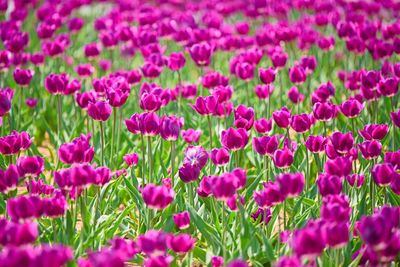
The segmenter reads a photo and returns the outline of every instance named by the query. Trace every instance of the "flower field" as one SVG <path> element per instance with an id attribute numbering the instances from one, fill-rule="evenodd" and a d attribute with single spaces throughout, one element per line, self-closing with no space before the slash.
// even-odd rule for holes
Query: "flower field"
<path id="1" fill-rule="evenodd" d="M 97 267 L 139 266 L 154 267 L 179 266 L 245 267 L 258 266 L 296 267 L 301 266 L 399 266 L 400 255 L 400 2 L 393 0 L 281 0 L 148 0 L 11 0 L 0 1 L 0 267 L 53 267 L 64 266 Z"/>

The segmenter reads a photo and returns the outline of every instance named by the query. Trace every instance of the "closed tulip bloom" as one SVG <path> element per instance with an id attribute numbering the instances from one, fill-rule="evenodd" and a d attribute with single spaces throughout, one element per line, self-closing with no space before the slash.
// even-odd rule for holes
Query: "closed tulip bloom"
<path id="1" fill-rule="evenodd" d="M 254 127 L 257 132 L 261 134 L 266 134 L 271 131 L 272 127 L 272 120 L 270 119 L 260 118 L 254 122 Z"/>
<path id="2" fill-rule="evenodd" d="M 212 96 L 201 97 L 203 96 L 201 96 L 196 99 L 195 105 L 191 105 L 191 106 L 195 111 L 201 115 L 210 115 L 214 113 L 216 109 L 217 103 L 217 99 L 216 97 L 211 95 Z"/>
<path id="3" fill-rule="evenodd" d="M 280 189 L 280 185 L 278 183 L 268 182 L 269 183 L 265 184 L 263 189 L 259 191 L 255 191 L 253 195 L 255 201 L 260 208 L 267 208 L 282 202 L 284 200 L 285 196 L 281 191 Z"/>
<path id="4" fill-rule="evenodd" d="M 336 175 L 331 175 L 326 173 L 322 173 L 318 176 L 317 181 L 316 181 L 319 193 L 323 196 L 340 194 L 340 193 L 342 189 L 342 181 L 340 177 Z"/>
<path id="5" fill-rule="evenodd" d="M 288 97 L 290 100 L 291 101 L 296 104 L 304 101 L 304 95 L 300 93 L 297 87 L 295 86 L 293 86 L 288 92 Z"/>
<path id="6" fill-rule="evenodd" d="M 357 228 L 359 232 L 361 238 L 367 245 L 378 248 L 384 246 L 390 238 L 392 230 L 391 227 L 388 227 L 387 218 L 379 214 L 375 214 L 371 216 L 366 216 L 362 217 Z"/>
<path id="7" fill-rule="evenodd" d="M 35 177 L 39 176 L 43 171 L 44 169 L 44 159 L 38 156 L 22 156 L 17 159 L 17 164 L 18 172 L 21 177 L 28 175 Z"/>
<path id="8" fill-rule="evenodd" d="M 197 86 L 193 84 L 185 84 L 181 85 L 178 85 L 177 88 L 179 91 L 182 98 L 189 99 L 194 99 L 197 95 Z"/>
<path id="9" fill-rule="evenodd" d="M 211 266 L 214 267 L 222 267 L 224 263 L 224 261 L 223 257 L 219 256 L 212 256 L 211 261 Z"/>
<path id="10" fill-rule="evenodd" d="M 384 161 L 385 163 L 389 163 L 393 165 L 393 166 L 396 170 L 400 170 L 400 150 L 393 152 L 386 152 L 384 156 Z"/>
<path id="11" fill-rule="evenodd" d="M 151 62 L 146 62 L 142 65 L 141 70 L 142 72 L 144 77 L 151 79 L 153 79 L 159 77 L 162 71 L 162 67 L 159 66 Z"/>
<path id="12" fill-rule="evenodd" d="M 98 101 L 94 103 L 89 103 L 88 108 L 88 115 L 93 119 L 99 121 L 106 121 L 110 116 L 112 112 L 112 108 L 107 101 Z"/>
<path id="13" fill-rule="evenodd" d="M 199 178 L 200 174 L 200 170 L 199 166 L 195 165 L 192 165 L 188 163 L 184 163 L 179 169 L 179 176 L 182 181 L 186 183 L 187 183 L 195 181 Z"/>
<path id="14" fill-rule="evenodd" d="M 249 136 L 245 129 L 241 128 L 237 129 L 231 128 L 222 131 L 221 136 L 221 142 L 223 146 L 229 150 L 235 151 L 243 149 L 247 144 L 248 142 Z"/>
<path id="15" fill-rule="evenodd" d="M 289 197 L 294 197 L 300 195 L 300 194 L 303 190 L 305 182 L 304 175 L 299 172 L 295 173 L 285 173 L 281 174 L 276 177 L 276 180 L 280 188 L 280 192 L 283 194 L 284 198 Z"/>
<path id="16" fill-rule="evenodd" d="M 175 194 L 173 190 L 173 189 L 165 187 L 166 186 L 160 185 L 149 184 L 144 187 L 144 188 L 142 192 L 142 196 L 145 203 L 148 207 L 153 209 L 160 210 L 165 209 L 174 199 Z"/>
<path id="17" fill-rule="evenodd" d="M 249 108 L 241 104 L 235 109 L 234 114 L 235 119 L 234 122 L 235 127 L 239 128 L 243 128 L 247 130 L 250 130 L 253 125 L 254 121 L 254 112 L 253 108 Z"/>
<path id="18" fill-rule="evenodd" d="M 47 91 L 52 94 L 63 94 L 67 89 L 67 88 L 69 81 L 69 77 L 67 74 L 63 73 L 61 74 L 49 74 L 45 79 L 45 80 L 44 84 Z"/>
<path id="19" fill-rule="evenodd" d="M 149 257 L 144 260 L 144 266 L 147 267 L 158 267 L 162 266 L 169 267 L 173 260 L 173 257 L 169 255 L 161 255 L 157 256 L 153 256 Z"/>
<path id="20" fill-rule="evenodd" d="M 11 103 L 14 95 L 14 91 L 10 88 L 3 88 L 5 89 L 0 89 L 0 117 L 2 117 L 6 114 L 11 110 Z"/>
<path id="21" fill-rule="evenodd" d="M 230 156 L 229 151 L 225 148 L 216 148 L 212 149 L 210 154 L 213 164 L 217 166 L 222 166 L 226 165 L 229 161 L 230 160 Z"/>
<path id="22" fill-rule="evenodd" d="M 400 108 L 399 110 L 395 112 L 391 112 L 390 114 L 392 121 L 392 122 L 395 126 L 400 128 Z"/>
<path id="23" fill-rule="evenodd" d="M 127 154 L 123 156 L 123 159 L 128 166 L 136 166 L 138 164 L 139 158 L 138 154 L 137 153 L 133 153 L 131 154 Z"/>
<path id="24" fill-rule="evenodd" d="M 343 115 L 344 115 L 349 118 L 353 118 L 357 117 L 361 113 L 364 108 L 364 104 L 355 99 L 349 99 L 341 104 L 339 108 Z"/>
<path id="25" fill-rule="evenodd" d="M 140 114 L 138 119 L 139 123 L 139 128 L 142 135 L 147 136 L 153 136 L 157 135 L 160 131 L 160 120 L 156 113 L 152 112 L 146 112 L 141 114 Z"/>
<path id="26" fill-rule="evenodd" d="M 89 77 L 93 74 L 95 70 L 93 66 L 90 64 L 78 64 L 75 69 L 75 72 L 81 77 Z"/>
<path id="27" fill-rule="evenodd" d="M 11 155 L 19 153 L 21 151 L 25 150 L 29 148 L 32 142 L 31 138 L 27 132 L 23 132 L 19 133 L 17 131 L 13 131 L 10 135 L 0 137 L 0 153 L 4 155 Z"/>
<path id="28" fill-rule="evenodd" d="M 154 112 L 159 110 L 161 106 L 162 103 L 160 98 L 158 95 L 150 93 L 145 93 L 141 95 L 140 100 L 140 107 L 142 110 Z"/>
<path id="29" fill-rule="evenodd" d="M 290 124 L 293 129 L 298 133 L 302 133 L 306 132 L 311 128 L 312 122 L 310 118 L 310 115 L 306 114 L 300 114 L 292 116 Z"/>
<path id="30" fill-rule="evenodd" d="M 183 126 L 183 118 L 181 117 L 169 116 L 165 116 L 161 118 L 160 127 L 160 134 L 163 139 L 170 141 L 175 141 L 179 138 L 180 130 Z"/>
<path id="31" fill-rule="evenodd" d="M 196 64 L 198 66 L 202 67 L 210 65 L 212 53 L 212 48 L 210 44 L 206 42 L 201 42 L 203 43 L 198 43 L 189 48 L 189 53 L 192 59 Z"/>
<path id="32" fill-rule="evenodd" d="M 190 216 L 188 211 L 186 211 L 179 213 L 175 213 L 173 216 L 173 220 L 175 224 L 177 227 L 178 228 L 182 230 L 183 229 L 187 229 L 190 225 Z"/>
<path id="33" fill-rule="evenodd" d="M 160 230 L 148 230 L 145 234 L 139 235 L 137 238 L 137 245 L 140 251 L 149 256 L 164 255 L 167 250 L 167 242 L 168 234 Z"/>
<path id="34" fill-rule="evenodd" d="M 170 54 L 170 55 L 167 62 L 168 68 L 169 68 L 173 71 L 178 71 L 183 68 L 186 62 L 184 55 L 182 52 L 174 52 Z"/>
<path id="35" fill-rule="evenodd" d="M 78 92 L 75 96 L 75 98 L 76 102 L 80 108 L 84 109 L 88 109 L 87 108 L 90 102 L 95 102 L 96 100 L 96 93 L 93 91 L 89 91 L 87 92 L 80 93 Z"/>
<path id="36" fill-rule="evenodd" d="M 338 195 L 329 195 L 323 198 L 323 202 L 321 208 L 321 218 L 326 221 L 339 223 L 342 222 L 349 222 L 350 217 L 351 213 L 351 208 L 350 206 L 348 197 L 345 195 L 342 194 Z"/>
<path id="37" fill-rule="evenodd" d="M 226 173 L 218 177 L 213 177 L 210 182 L 211 182 L 211 191 L 213 196 L 218 200 L 224 201 L 226 202 L 227 200 L 235 195 L 237 189 L 237 178 L 236 176 L 229 173 Z"/>
<path id="38" fill-rule="evenodd" d="M 17 196 L 19 197 L 12 198 L 7 201 L 7 211 L 9 215 L 13 221 L 25 220 L 26 219 L 39 218 L 43 213 L 43 202 L 40 197 L 34 196 Z"/>
<path id="39" fill-rule="evenodd" d="M 274 82 L 275 80 L 276 70 L 273 68 L 264 69 L 266 68 L 259 68 L 259 77 L 261 81 L 265 84 L 270 84 Z"/>
<path id="40" fill-rule="evenodd" d="M 254 65 L 247 62 L 241 62 L 236 66 L 235 71 L 236 76 L 240 78 L 241 80 L 248 81 L 252 80 L 254 76 L 254 72 L 255 68 Z"/>
<path id="41" fill-rule="evenodd" d="M 85 57 L 89 58 L 93 58 L 99 56 L 101 52 L 101 48 L 100 44 L 96 43 L 91 43 L 84 46 L 84 53 Z"/>
<path id="42" fill-rule="evenodd" d="M 134 113 L 129 119 L 125 119 L 124 122 L 129 132 L 133 133 L 134 134 L 139 134 L 141 133 L 140 129 L 139 120 L 139 115 L 141 114 Z"/>
<path id="43" fill-rule="evenodd" d="M 90 146 L 91 133 L 87 135 L 80 134 L 82 135 L 77 138 L 73 139 L 71 143 L 65 143 L 61 145 L 58 151 L 58 155 L 60 160 L 64 163 L 68 164 L 79 163 L 85 163 L 83 162 L 90 163 L 94 156 L 94 148 Z"/>
<path id="44" fill-rule="evenodd" d="M 327 245 L 332 248 L 339 248 L 345 246 L 349 241 L 349 223 L 345 222 L 342 222 L 338 223 L 328 223 L 324 224 L 323 229 L 325 235 Z"/>
<path id="45" fill-rule="evenodd" d="M 275 68 L 282 68 L 286 65 L 288 57 L 288 55 L 284 52 L 276 52 L 272 54 L 270 58 L 271 58 L 272 63 Z"/>
<path id="46" fill-rule="evenodd" d="M 268 155 L 272 157 L 277 149 L 278 149 L 278 145 L 279 143 L 277 138 L 274 134 L 272 137 L 266 136 L 258 137 L 254 137 L 252 141 L 253 147 L 253 148 L 258 154 L 263 155 L 263 156 Z"/>
<path id="47" fill-rule="evenodd" d="M 328 139 L 322 136 L 314 136 L 310 135 L 307 140 L 306 139 L 305 145 L 308 150 L 313 153 L 319 153 L 324 151 L 327 143 Z"/>
<path id="48" fill-rule="evenodd" d="M 378 90 L 380 94 L 388 97 L 392 97 L 396 95 L 399 89 L 399 82 L 398 78 L 393 77 L 389 77 L 389 78 L 384 79 L 379 82 Z"/>
<path id="49" fill-rule="evenodd" d="M 365 179 L 365 176 L 361 174 L 351 174 L 347 176 L 346 175 L 346 179 L 350 186 L 353 187 L 354 187 L 355 184 L 357 188 L 361 188 L 364 183 Z"/>
<path id="50" fill-rule="evenodd" d="M 301 84 L 305 82 L 307 77 L 305 71 L 303 67 L 295 65 L 291 68 L 289 68 L 289 78 L 292 83 L 297 84 Z"/>
<path id="51" fill-rule="evenodd" d="M 315 118 L 316 119 L 322 121 L 329 121 L 337 117 L 337 107 L 334 105 L 328 102 L 323 103 L 319 102 L 318 102 L 313 105 L 313 114 Z"/>
<path id="52" fill-rule="evenodd" d="M 373 141 L 366 141 L 361 144 L 358 145 L 359 150 L 360 150 L 362 155 L 365 159 L 370 160 L 376 158 L 380 156 L 382 151 L 382 145 L 379 141 L 375 140 L 371 140 Z"/>
<path id="53" fill-rule="evenodd" d="M 371 173 L 374 180 L 377 185 L 381 186 L 385 186 L 389 185 L 392 181 L 395 173 L 395 170 L 393 166 L 389 163 L 385 163 L 381 164 L 377 164 L 372 168 Z"/>
<path id="54" fill-rule="evenodd" d="M 323 236 L 321 227 L 315 223 L 309 222 L 304 228 L 294 231 L 292 240 L 292 244 L 293 250 L 296 256 L 300 258 L 304 258 L 313 259 L 319 256 L 323 251 L 325 247 L 325 243 L 323 238 L 320 238 Z"/>
<path id="55" fill-rule="evenodd" d="M 290 111 L 285 107 L 284 107 L 280 110 L 274 111 L 272 115 L 275 122 L 280 128 L 286 128 L 288 127 L 290 123 L 291 115 Z"/>
<path id="56" fill-rule="evenodd" d="M 380 75 L 378 71 L 363 71 L 361 74 L 361 82 L 362 86 L 368 89 L 372 89 L 373 88 L 377 85 L 380 80 Z"/>
<path id="57" fill-rule="evenodd" d="M 338 157 L 334 159 L 329 159 L 325 164 L 325 170 L 328 174 L 332 175 L 336 175 L 340 177 L 344 177 L 350 174 L 351 170 L 352 164 L 351 160 L 347 157 Z"/>
<path id="58" fill-rule="evenodd" d="M 336 151 L 341 154 L 345 154 L 349 152 L 353 147 L 354 143 L 354 140 L 351 132 L 344 133 L 338 132 L 334 132 L 330 138 L 331 143 Z"/>
<path id="59" fill-rule="evenodd" d="M 276 167 L 279 168 L 287 168 L 293 163 L 294 159 L 293 153 L 290 149 L 286 148 L 282 149 L 280 149 L 276 150 L 273 156 L 273 161 Z"/>
<path id="60" fill-rule="evenodd" d="M 201 134 L 201 130 L 195 130 L 190 128 L 186 130 L 182 130 L 182 131 L 181 135 L 185 142 L 189 144 L 196 143 L 199 141 Z"/>
<path id="61" fill-rule="evenodd" d="M 394 173 L 394 177 L 393 175 L 392 180 L 390 186 L 392 190 L 395 194 L 400 195 L 400 174 L 396 173 Z"/>
<path id="62" fill-rule="evenodd" d="M 193 249 L 196 242 L 196 240 L 192 238 L 190 234 L 183 233 L 183 234 L 170 235 L 167 239 L 167 242 L 168 248 L 179 254 L 185 254 L 189 252 Z"/>
<path id="63" fill-rule="evenodd" d="M 257 97 L 260 99 L 268 99 L 272 94 L 274 90 L 274 86 L 271 84 L 267 85 L 256 85 L 254 89 L 255 92 Z"/>
<path id="64" fill-rule="evenodd" d="M 201 181 L 200 180 L 199 186 L 196 191 L 200 197 L 207 197 L 211 195 L 212 191 L 212 185 L 213 179 L 217 176 L 204 176 Z"/>
<path id="65" fill-rule="evenodd" d="M 300 65 L 305 71 L 307 75 L 311 73 L 316 69 L 317 65 L 317 60 L 315 56 L 303 56 L 300 61 Z"/>
<path id="66" fill-rule="evenodd" d="M 210 71 L 201 77 L 201 82 L 204 87 L 210 89 L 214 88 L 218 86 L 228 86 L 229 80 L 229 78 L 223 75 L 219 72 L 215 71 Z"/>
<path id="67" fill-rule="evenodd" d="M 365 139 L 368 140 L 381 140 L 386 136 L 389 131 L 389 129 L 388 125 L 384 124 L 369 124 L 364 126 L 363 130 L 359 130 L 360 135 Z"/>
<path id="68" fill-rule="evenodd" d="M 28 86 L 30 83 L 33 77 L 34 73 L 34 71 L 29 69 L 22 69 L 18 67 L 14 70 L 13 75 L 14 79 L 17 84 L 21 86 Z"/>
<path id="69" fill-rule="evenodd" d="M 10 245 L 11 246 L 19 246 L 31 243 L 35 241 L 38 236 L 38 225 L 34 222 L 17 223 L 11 222 L 3 218 L 4 219 L 0 219 L 0 228 L 1 232 L 0 237 L 0 244 L 4 246 Z"/>
<path id="70" fill-rule="evenodd" d="M 295 256 L 283 256 L 278 259 L 279 260 L 275 263 L 275 267 L 287 267 L 291 266 L 295 267 L 300 266 L 302 265 L 300 260 Z"/>
<path id="71" fill-rule="evenodd" d="M 5 193 L 6 193 L 10 190 L 15 188 L 17 186 L 20 177 L 17 166 L 13 164 L 10 164 L 6 170 L 4 170 L 0 169 L 0 192 Z"/>

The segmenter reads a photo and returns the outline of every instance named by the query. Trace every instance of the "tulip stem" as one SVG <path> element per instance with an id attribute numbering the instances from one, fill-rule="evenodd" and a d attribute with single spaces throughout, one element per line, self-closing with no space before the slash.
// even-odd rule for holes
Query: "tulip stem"
<path id="1" fill-rule="evenodd" d="M 152 137 L 148 136 L 148 154 L 149 170 L 149 181 L 152 181 L 153 170 L 152 157 L 152 145 L 151 138 Z"/>
<path id="2" fill-rule="evenodd" d="M 141 174 L 143 183 L 143 187 L 146 183 L 145 178 L 145 163 L 144 165 L 145 159 L 145 149 L 144 138 L 142 134 L 140 135 L 141 137 L 141 144 L 142 156 L 141 163 L 142 167 L 141 170 Z"/>
<path id="3" fill-rule="evenodd" d="M 209 130 L 210 144 L 210 151 L 213 147 L 212 132 L 212 126 L 211 117 L 209 114 L 207 117 Z M 211 176 L 212 172 L 212 163 L 210 160 L 209 167 L 209 173 Z"/>
<path id="4" fill-rule="evenodd" d="M 117 119 L 117 113 L 115 108 L 114 107 L 113 114 L 113 121 L 111 143 L 110 160 L 110 166 L 113 167 L 113 156 L 115 140 L 115 131 Z"/>
<path id="5" fill-rule="evenodd" d="M 268 183 L 269 179 L 269 161 L 268 156 L 264 156 L 265 165 L 266 173 L 266 180 Z"/>
<path id="6" fill-rule="evenodd" d="M 57 125 L 57 133 L 59 138 L 63 141 L 63 136 L 61 132 L 62 126 L 62 106 L 61 95 L 57 95 L 57 112 L 58 116 Z"/>
<path id="7" fill-rule="evenodd" d="M 104 139 L 105 139 L 104 135 L 104 131 L 103 122 L 101 121 L 99 122 L 100 126 L 100 131 L 101 137 L 100 135 L 101 143 L 101 165 L 104 166 Z"/>
<path id="8" fill-rule="evenodd" d="M 396 128 L 393 122 L 392 123 L 393 128 L 392 135 L 393 135 L 392 142 L 392 151 L 395 151 L 395 139 L 396 133 L 395 135 Z M 394 96 L 390 98 L 391 102 L 391 106 L 392 112 L 394 112 L 394 108 L 395 109 L 393 100 Z"/>
<path id="9" fill-rule="evenodd" d="M 189 202 L 192 208 L 193 206 L 194 208 L 194 201 L 193 190 L 194 192 L 193 187 L 193 182 L 189 182 L 188 185 L 188 192 Z"/>
<path id="10" fill-rule="evenodd" d="M 284 95 L 283 81 L 282 77 L 283 75 L 283 71 L 280 72 L 278 76 L 279 76 L 280 84 L 280 107 L 284 106 L 283 105 L 283 93 Z"/>
<path id="11" fill-rule="evenodd" d="M 284 219 L 283 226 L 283 230 L 287 229 L 286 228 L 286 202 L 287 201 L 283 200 L 283 221 Z"/>
<path id="12" fill-rule="evenodd" d="M 306 189 L 308 189 L 309 182 L 310 176 L 309 163 L 309 159 L 308 150 L 306 147 L 305 151 L 306 157 L 306 177 L 305 179 Z M 305 134 L 303 134 L 304 142 L 306 142 L 306 138 Z"/>
<path id="13" fill-rule="evenodd" d="M 222 250 L 223 258 L 226 259 L 226 253 L 225 244 L 226 246 L 225 240 L 226 222 L 225 213 L 225 209 L 224 204 L 225 203 L 221 202 L 221 212 L 222 232 L 221 242 L 222 244 Z"/>
<path id="14" fill-rule="evenodd" d="M 176 149 L 175 144 L 176 146 L 175 141 L 172 141 L 171 144 L 171 175 L 172 183 L 174 184 L 175 168 L 175 157 L 176 157 L 175 153 Z"/>

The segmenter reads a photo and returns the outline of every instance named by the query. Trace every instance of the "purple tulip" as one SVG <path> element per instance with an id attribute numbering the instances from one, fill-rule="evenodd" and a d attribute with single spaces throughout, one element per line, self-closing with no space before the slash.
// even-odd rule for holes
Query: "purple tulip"
<path id="1" fill-rule="evenodd" d="M 289 110 L 285 107 L 284 107 L 280 110 L 274 111 L 273 114 L 273 118 L 278 127 L 282 128 L 286 128 L 289 126 L 291 118 L 291 114 Z"/>
<path id="2" fill-rule="evenodd" d="M 183 68 L 186 62 L 184 55 L 182 52 L 174 52 L 170 54 L 170 55 L 167 62 L 168 68 L 169 68 L 173 71 L 178 71 Z"/>
<path id="3" fill-rule="evenodd" d="M 351 174 L 347 176 L 346 175 L 346 179 L 350 186 L 353 187 L 354 187 L 355 184 L 357 188 L 361 188 L 364 183 L 365 177 L 364 175 L 358 174 Z"/>
<path id="4" fill-rule="evenodd" d="M 61 145 L 58 151 L 58 155 L 60 159 L 63 163 L 69 164 L 78 163 L 82 163 L 86 162 L 89 163 L 92 161 L 94 154 L 94 148 L 90 146 L 91 133 L 87 135 L 83 135 L 83 133 L 80 137 L 73 139 L 72 143 L 66 143 Z"/>
<path id="5" fill-rule="evenodd" d="M 319 256 L 323 251 L 325 247 L 325 243 L 323 238 L 320 238 L 323 236 L 321 227 L 317 224 L 312 221 L 307 223 L 307 224 L 304 228 L 294 231 L 293 235 L 292 244 L 293 250 L 296 256 L 302 258 L 306 258 L 313 259 Z"/>
<path id="6" fill-rule="evenodd" d="M 306 114 L 300 114 L 298 115 L 293 115 L 291 119 L 290 126 L 298 133 L 303 133 L 307 132 L 311 128 L 312 122 L 311 118 L 310 120 L 310 115 Z"/>
<path id="7" fill-rule="evenodd" d="M 208 160 L 209 156 L 206 150 L 201 146 L 192 146 L 192 145 L 187 147 L 185 151 L 185 155 L 183 163 L 191 165 L 196 166 L 201 170 L 206 164 Z"/>
<path id="8" fill-rule="evenodd" d="M 230 160 L 230 156 L 229 151 L 225 148 L 215 148 L 211 150 L 210 156 L 212 161 L 214 165 L 218 166 L 222 166 L 226 165 L 229 161 Z"/>
<path id="9" fill-rule="evenodd" d="M 235 151 L 243 149 L 247 144 L 249 138 L 248 134 L 245 129 L 241 128 L 238 129 L 230 128 L 222 131 L 221 136 L 221 142 L 223 146 L 229 150 Z"/>
<path id="10" fill-rule="evenodd" d="M 390 114 L 392 121 L 395 126 L 400 128 L 400 108 L 399 110 L 395 112 L 391 112 Z"/>
<path id="11" fill-rule="evenodd" d="M 19 175 L 22 177 L 29 175 L 33 177 L 37 177 L 38 176 L 43 172 L 44 168 L 44 159 L 38 156 L 22 156 L 17 159 L 17 163 L 16 163 L 18 170 Z"/>
<path id="12" fill-rule="evenodd" d="M 260 118 L 254 122 L 254 127 L 257 132 L 261 134 L 266 134 L 271 131 L 272 127 L 272 121 L 270 118 L 269 120 L 264 118 Z"/>
<path id="13" fill-rule="evenodd" d="M 167 238 L 167 247 L 176 253 L 181 254 L 185 254 L 189 252 L 193 249 L 196 242 L 196 240 L 195 239 L 191 237 L 191 235 L 184 233 L 181 234 L 171 235 Z"/>
<path id="14" fill-rule="evenodd" d="M 340 110 L 343 114 L 344 115 L 349 118 L 354 118 L 358 116 L 362 111 L 364 109 L 364 105 L 357 100 L 355 99 L 349 99 L 341 104 L 339 108 L 340 108 Z"/>
<path id="15" fill-rule="evenodd" d="M 139 155 L 138 157 L 137 153 L 133 153 L 131 154 L 127 154 L 123 156 L 123 159 L 128 166 L 135 166 L 137 165 L 139 160 Z"/>
<path id="16" fill-rule="evenodd" d="M 234 114 L 234 119 L 235 117 L 234 123 L 235 127 L 239 128 L 243 128 L 247 130 L 250 130 L 253 125 L 254 121 L 254 112 L 253 108 L 249 108 L 241 104 L 235 109 Z"/>
<path id="17" fill-rule="evenodd" d="M 160 134 L 163 139 L 170 141 L 175 141 L 179 138 L 180 130 L 183 126 L 183 119 L 182 117 L 168 116 L 163 116 L 160 122 Z"/>
<path id="18" fill-rule="evenodd" d="M 179 169 L 179 176 L 182 181 L 186 183 L 189 183 L 195 181 L 199 178 L 200 174 L 200 170 L 199 166 L 195 165 L 192 165 L 188 163 L 184 163 Z"/>
<path id="19" fill-rule="evenodd" d="M 319 153 L 324 151 L 327 143 L 328 139 L 322 136 L 312 136 L 310 135 L 307 140 L 306 139 L 305 145 L 308 150 L 313 153 Z"/>
<path id="20" fill-rule="evenodd" d="M 293 153 L 290 149 L 286 148 L 282 149 L 280 149 L 276 150 L 273 156 L 273 161 L 276 167 L 279 168 L 287 168 L 293 163 L 294 159 Z"/>
<path id="21" fill-rule="evenodd" d="M 275 135 L 271 137 L 267 136 L 258 137 L 254 137 L 252 141 L 253 147 L 253 148 L 258 154 L 263 155 L 263 156 L 268 155 L 272 157 L 277 149 L 278 149 L 278 140 L 276 136 Z"/>
<path id="22" fill-rule="evenodd" d="M 284 198 L 289 197 L 294 197 L 300 195 L 300 194 L 303 190 L 305 182 L 304 175 L 299 172 L 295 173 L 285 173 L 281 174 L 276 177 L 276 180 L 279 185 L 281 193 L 283 194 Z"/>
<path id="23" fill-rule="evenodd" d="M 349 153 L 352 148 L 354 144 L 354 140 L 351 132 L 344 133 L 338 132 L 334 132 L 330 138 L 331 143 L 337 153 L 344 154 Z"/>
<path id="24" fill-rule="evenodd" d="M 195 111 L 201 115 L 210 115 L 214 113 L 216 109 L 217 104 L 217 100 L 215 96 L 207 96 L 205 97 L 198 97 L 196 100 L 196 101 L 195 105 L 191 105 L 191 106 Z"/>
<path id="25" fill-rule="evenodd" d="M 329 121 L 337 117 L 337 107 L 334 105 L 328 102 L 323 103 L 319 102 L 318 102 L 313 105 L 313 114 L 315 118 L 316 119 L 322 121 Z"/>
<path id="26" fill-rule="evenodd" d="M 189 212 L 187 211 L 186 211 L 179 213 L 175 213 L 173 216 L 173 220 L 175 224 L 177 227 L 178 228 L 182 230 L 183 229 L 187 229 L 190 225 L 190 219 Z"/>
<path id="27" fill-rule="evenodd" d="M 158 186 L 153 184 L 148 184 L 143 188 L 142 195 L 143 199 L 145 203 L 148 207 L 153 209 L 160 210 L 165 209 L 174 199 L 175 194 L 173 190 L 174 189 L 168 188 L 162 185 Z"/>
<path id="28" fill-rule="evenodd" d="M 257 97 L 260 99 L 266 99 L 270 98 L 274 90 L 274 86 L 271 84 L 267 85 L 256 85 L 254 89 L 255 92 Z"/>
<path id="29" fill-rule="evenodd" d="M 266 68 L 259 68 L 259 77 L 261 81 L 265 84 L 270 84 L 274 82 L 275 80 L 276 70 L 272 68 L 264 69 Z"/>
<path id="30" fill-rule="evenodd" d="M 365 139 L 368 140 L 381 140 L 386 136 L 389 131 L 389 127 L 385 124 L 369 124 L 364 126 L 363 130 L 359 130 L 360 135 Z"/>
<path id="31" fill-rule="evenodd" d="M 196 143 L 199 141 L 201 135 L 201 131 L 199 130 L 195 130 L 190 128 L 186 130 L 182 130 L 181 135 L 185 142 L 189 144 Z"/>
<path id="32" fill-rule="evenodd" d="M 385 163 L 381 164 L 377 164 L 373 167 L 371 171 L 372 177 L 377 185 L 381 186 L 385 186 L 389 185 L 392 181 L 394 177 L 395 171 L 394 167 L 389 163 Z"/>
<path id="33" fill-rule="evenodd" d="M 342 189 L 342 181 L 340 177 L 335 175 L 331 175 L 326 173 L 321 173 L 318 177 L 316 182 L 318 187 L 319 193 L 323 196 L 340 194 L 340 193 Z"/>
<path id="34" fill-rule="evenodd" d="M 17 84 L 24 87 L 29 85 L 32 79 L 35 72 L 33 70 L 27 69 L 22 69 L 18 67 L 14 70 L 13 75 L 14 79 Z"/>
<path id="35" fill-rule="evenodd" d="M 379 141 L 375 140 L 371 140 L 373 141 L 366 141 L 361 144 L 358 145 L 358 147 L 363 157 L 368 160 L 374 159 L 380 156 L 382 151 L 382 145 Z"/>
<path id="36" fill-rule="evenodd" d="M 209 43 L 205 42 L 201 42 L 203 43 L 199 43 L 195 44 L 189 48 L 189 53 L 192 59 L 196 64 L 198 66 L 202 67 L 210 65 L 212 53 L 212 48 Z"/>
<path id="37" fill-rule="evenodd" d="M 21 151 L 25 150 L 29 148 L 32 142 L 31 138 L 27 132 L 23 132 L 19 133 L 16 131 L 11 131 L 13 132 L 9 135 L 0 137 L 0 153 L 4 155 L 11 155 L 19 153 Z"/>
<path id="38" fill-rule="evenodd" d="M 280 189 L 280 185 L 278 183 L 268 182 L 264 187 L 263 189 L 259 191 L 255 191 L 253 195 L 255 201 L 260 208 L 267 208 L 282 202 L 284 200 L 285 196 L 281 191 Z"/>
<path id="39" fill-rule="evenodd" d="M 342 222 L 349 222 L 350 217 L 351 213 L 351 210 L 348 197 L 347 196 L 342 194 L 340 195 L 334 195 L 330 194 L 332 195 L 328 195 L 323 198 L 323 202 L 321 208 L 321 218 L 326 221 L 339 223 Z"/>
<path id="40" fill-rule="evenodd" d="M 17 166 L 12 164 L 10 164 L 6 170 L 1 170 L 0 168 L 0 192 L 5 193 L 13 189 L 17 186 L 20 177 Z"/>
<path id="41" fill-rule="evenodd" d="M 295 86 L 293 86 L 288 92 L 288 97 L 292 102 L 296 104 L 300 103 L 304 101 L 304 95 L 300 93 L 297 87 Z"/>

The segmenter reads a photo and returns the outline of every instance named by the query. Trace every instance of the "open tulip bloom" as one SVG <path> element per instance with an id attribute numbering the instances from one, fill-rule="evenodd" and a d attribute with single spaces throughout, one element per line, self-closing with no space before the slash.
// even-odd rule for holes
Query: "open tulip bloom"
<path id="1" fill-rule="evenodd" d="M 0 266 L 76 266 L 80 267 L 137 266 L 153 267 L 184 266 L 238 267 L 253 266 L 393 266 L 400 261 L 400 39 L 399 4 L 395 1 L 330 1 L 320 0 L 268 1 L 256 0 L 74 1 L 0 0 Z"/>

